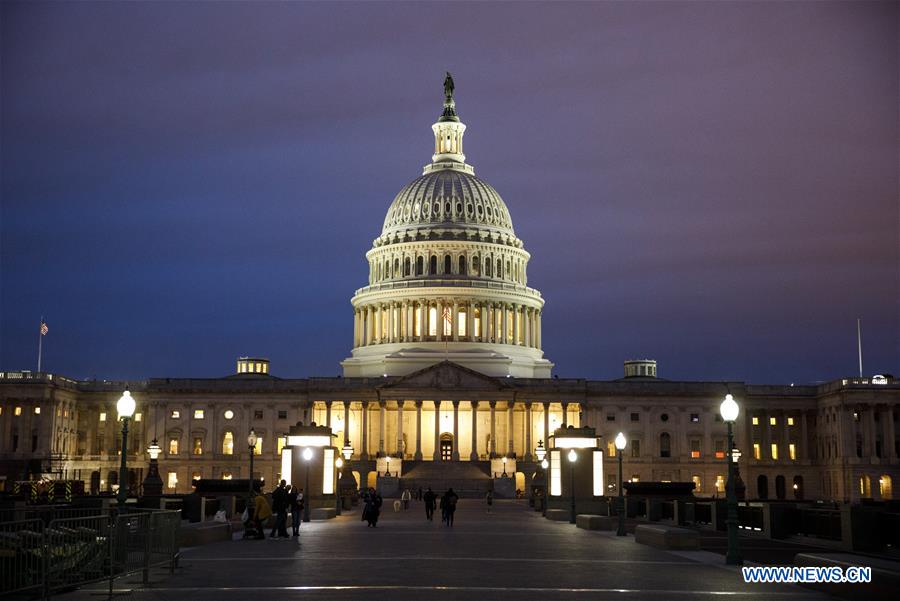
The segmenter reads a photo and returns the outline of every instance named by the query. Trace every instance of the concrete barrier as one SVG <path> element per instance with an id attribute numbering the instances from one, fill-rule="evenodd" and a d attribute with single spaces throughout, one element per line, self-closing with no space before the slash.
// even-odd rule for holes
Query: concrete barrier
<path id="1" fill-rule="evenodd" d="M 700 548 L 700 540 L 699 533 L 693 530 L 661 525 L 639 525 L 635 530 L 635 542 L 663 549 L 696 550 Z"/>
<path id="2" fill-rule="evenodd" d="M 336 517 L 336 508 L 332 507 L 322 507 L 318 508 L 310 508 L 310 520 L 324 520 L 331 519 Z"/>
<path id="3" fill-rule="evenodd" d="M 580 514 L 576 516 L 576 526 L 579 528 L 591 530 L 612 530 L 617 528 L 617 519 L 608 516 L 587 514 Z"/>
<path id="4" fill-rule="evenodd" d="M 178 532 L 178 542 L 181 547 L 190 547 L 224 541 L 228 541 L 232 540 L 232 529 L 230 523 L 216 522 L 205 522 L 207 523 L 182 524 Z"/>
<path id="5" fill-rule="evenodd" d="M 555 521 L 569 521 L 571 514 L 570 510 L 556 509 L 547 509 L 545 517 L 550 520 Z"/>
<path id="6" fill-rule="evenodd" d="M 900 591 L 900 565 L 896 561 L 868 556 L 864 556 L 848 553 L 800 553 L 794 557 L 794 566 L 812 566 L 839 567 L 845 570 L 850 566 L 863 566 L 870 567 L 872 571 L 871 583 L 804 583 L 799 586 L 819 590 L 835 596 L 850 599 L 884 600 L 897 598 L 897 591 Z"/>

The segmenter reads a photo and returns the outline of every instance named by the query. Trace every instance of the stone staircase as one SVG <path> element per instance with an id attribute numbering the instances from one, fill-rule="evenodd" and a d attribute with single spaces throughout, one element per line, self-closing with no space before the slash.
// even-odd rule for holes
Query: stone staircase
<path id="1" fill-rule="evenodd" d="M 430 486 L 435 493 L 439 496 L 451 487 L 462 498 L 483 498 L 488 491 L 493 489 L 493 482 L 489 475 L 489 462 L 485 461 L 470 462 L 452 461 L 404 461 L 404 472 L 400 484 L 400 490 L 408 489 L 414 493 L 420 486 L 424 492 Z"/>

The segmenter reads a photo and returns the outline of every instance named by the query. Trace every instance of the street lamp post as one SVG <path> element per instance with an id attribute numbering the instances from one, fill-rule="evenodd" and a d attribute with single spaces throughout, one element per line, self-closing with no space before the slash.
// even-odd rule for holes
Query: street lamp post
<path id="1" fill-rule="evenodd" d="M 726 564 L 735 565 L 743 564 L 739 548 L 738 535 L 738 511 L 735 487 L 735 476 L 733 451 L 733 426 L 739 414 L 739 407 L 731 394 L 727 394 L 720 407 L 720 413 L 727 426 L 727 447 L 726 460 L 728 464 L 728 479 L 726 485 L 727 507 L 726 521 L 727 531 L 727 541 Z"/>
<path id="2" fill-rule="evenodd" d="M 508 477 L 508 475 L 506 471 L 507 457 L 504 456 L 502 459 L 503 471 L 502 476 L 504 477 Z"/>
<path id="3" fill-rule="evenodd" d="M 617 450 L 618 460 L 618 521 L 617 536 L 626 536 L 625 521 L 625 512 L 623 488 L 623 453 L 627 443 L 624 433 L 620 432 L 615 439 L 615 446 Z"/>
<path id="4" fill-rule="evenodd" d="M 389 477 L 391 476 L 390 471 L 390 463 L 391 459 L 390 455 L 387 455 L 385 459 L 386 459 L 386 470 L 384 475 L 385 477 Z"/>
<path id="5" fill-rule="evenodd" d="M 119 488 L 117 494 L 117 506 L 122 509 L 127 499 L 127 469 L 126 465 L 128 422 L 134 414 L 136 408 L 136 404 L 127 388 L 117 402 L 118 417 L 122 422 L 122 437 L 121 456 L 119 476 Z"/>
<path id="6" fill-rule="evenodd" d="M 302 456 L 306 463 L 306 471 L 304 495 L 304 507 L 303 522 L 310 522 L 310 503 L 311 499 L 309 483 L 309 479 L 310 463 L 313 456 L 313 452 L 311 448 L 305 448 Z"/>
<path id="7" fill-rule="evenodd" d="M 162 481 L 159 473 L 158 458 L 162 451 L 156 438 L 154 438 L 148 448 L 147 452 L 150 458 L 148 473 L 143 484 L 143 496 L 158 496 L 162 495 Z"/>
<path id="8" fill-rule="evenodd" d="M 253 466 L 255 449 L 258 441 L 258 437 L 255 433 L 255 430 L 251 428 L 250 432 L 247 438 L 249 457 L 249 478 L 247 504 L 249 510 L 253 495 Z"/>
<path id="9" fill-rule="evenodd" d="M 546 458 L 541 461 L 541 466 L 544 471 L 545 476 L 544 485 L 544 495 L 542 509 L 542 516 L 546 517 L 546 514 L 548 501 L 547 497 L 548 491 L 547 470 L 549 466 L 549 462 Z"/>
<path id="10" fill-rule="evenodd" d="M 539 440 L 535 452 L 535 456 L 540 463 L 543 473 L 544 478 L 543 485 L 543 495 L 541 499 L 542 506 L 541 504 L 542 515 L 546 515 L 547 495 L 547 475 L 546 471 L 549 464 L 545 458 L 546 454 L 546 448 L 545 448 L 542 440 Z"/>
<path id="11" fill-rule="evenodd" d="M 570 524 L 576 524 L 576 517 L 575 510 L 576 512 L 575 497 L 575 474 L 574 469 L 577 456 L 575 449 L 570 449 L 568 455 L 568 459 L 570 463 L 570 475 L 571 473 L 570 486 L 571 505 Z"/>

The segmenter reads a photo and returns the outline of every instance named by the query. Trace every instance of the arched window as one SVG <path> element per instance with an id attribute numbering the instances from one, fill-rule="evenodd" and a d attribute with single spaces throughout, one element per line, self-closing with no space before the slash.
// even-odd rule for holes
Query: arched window
<path id="1" fill-rule="evenodd" d="M 492 277 L 492 262 L 489 258 L 487 259 L 486 259 L 484 264 L 485 272 L 485 276 L 488 277 Z"/>
<path id="2" fill-rule="evenodd" d="M 223 436 L 222 453 L 226 455 L 232 455 L 234 450 L 234 437 L 232 431 L 226 431 Z"/>
<path id="3" fill-rule="evenodd" d="M 864 474 L 859 479 L 859 488 L 860 496 L 866 498 L 871 498 L 872 495 L 871 490 L 871 481 L 869 476 Z"/>
<path id="4" fill-rule="evenodd" d="M 501 259 L 497 259 L 496 270 L 496 277 L 501 278 L 503 277 L 503 271 L 502 266 L 503 264 Z"/>
<path id="5" fill-rule="evenodd" d="M 404 271 L 403 275 L 405 276 L 409 276 L 410 274 L 410 269 L 411 265 L 410 258 L 408 257 L 404 259 Z"/>
<path id="6" fill-rule="evenodd" d="M 416 260 L 416 275 L 423 275 L 424 271 L 424 259 L 422 256 L 418 256 Z"/>
<path id="7" fill-rule="evenodd" d="M 393 273 L 393 277 L 397 277 L 399 276 L 400 268 L 400 264 L 399 259 L 395 259 L 394 262 Z"/>
<path id="8" fill-rule="evenodd" d="M 476 276 L 480 276 L 481 265 L 479 256 L 475 256 L 472 260 L 472 274 Z"/>
<path id="9" fill-rule="evenodd" d="M 784 500 L 786 495 L 786 483 L 784 475 L 777 475 L 776 477 L 775 484 L 776 498 L 780 500 Z"/>
<path id="10" fill-rule="evenodd" d="M 445 255 L 444 261 L 444 265 L 443 274 L 451 274 L 452 270 L 452 259 L 450 255 Z"/>
<path id="11" fill-rule="evenodd" d="M 381 263 L 377 263 L 376 266 L 376 270 L 375 281 L 381 281 Z"/>
<path id="12" fill-rule="evenodd" d="M 458 273 L 461 275 L 467 275 L 466 260 L 465 256 L 461 256 L 460 255 L 458 264 L 459 266 Z"/>
<path id="13" fill-rule="evenodd" d="M 659 440 L 660 446 L 660 457 L 666 458 L 671 457 L 671 437 L 669 433 L 664 432 L 660 434 Z"/>
<path id="14" fill-rule="evenodd" d="M 768 499 L 768 480 L 766 475 L 759 475 L 757 479 L 757 499 L 764 500 Z"/>
<path id="15" fill-rule="evenodd" d="M 879 479 L 879 486 L 880 496 L 882 500 L 893 500 L 892 491 L 892 480 L 891 476 L 887 474 L 882 474 Z"/>
<path id="16" fill-rule="evenodd" d="M 434 276 L 437 272 L 437 257 L 433 255 L 432 255 L 430 259 L 429 268 L 429 274 Z"/>
<path id="17" fill-rule="evenodd" d="M 508 279 L 511 275 L 511 265 L 509 260 L 506 261 L 505 270 L 506 276 Z"/>
<path id="18" fill-rule="evenodd" d="M 793 478 L 793 491 L 795 499 L 802 500 L 803 498 L 803 477 L 798 475 Z"/>
<path id="19" fill-rule="evenodd" d="M 389 279 L 390 277 L 390 261 L 389 259 L 385 259 L 384 264 L 384 268 L 383 275 L 384 279 Z"/>

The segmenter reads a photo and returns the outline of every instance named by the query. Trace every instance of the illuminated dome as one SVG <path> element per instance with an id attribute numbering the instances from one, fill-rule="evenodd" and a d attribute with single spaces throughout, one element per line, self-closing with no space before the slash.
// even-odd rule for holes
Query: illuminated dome
<path id="1" fill-rule="evenodd" d="M 549 377 L 553 364 L 544 358 L 541 348 L 541 318 L 544 301 L 539 291 L 527 286 L 527 265 L 531 257 L 515 234 L 509 211 L 496 189 L 477 177 L 463 154 L 463 137 L 466 127 L 456 114 L 452 77 L 446 75 L 444 112 L 432 127 L 435 143 L 432 161 L 424 167 L 423 174 L 401 189 L 388 209 L 380 235 L 366 255 L 369 266 L 369 285 L 357 290 L 351 301 L 354 308 L 354 341 L 352 355 L 341 363 L 346 377 L 375 377 L 407 374 L 447 359 L 491 376 Z"/>
<path id="2" fill-rule="evenodd" d="M 389 208 L 383 225 L 382 238 L 384 242 L 413 230 L 428 228 L 439 235 L 446 234 L 448 238 L 457 237 L 461 231 L 474 230 L 470 235 L 489 236 L 510 240 L 515 239 L 511 217 L 505 203 L 493 187 L 472 174 L 452 169 L 426 172 L 408 184 L 400 191 Z"/>

